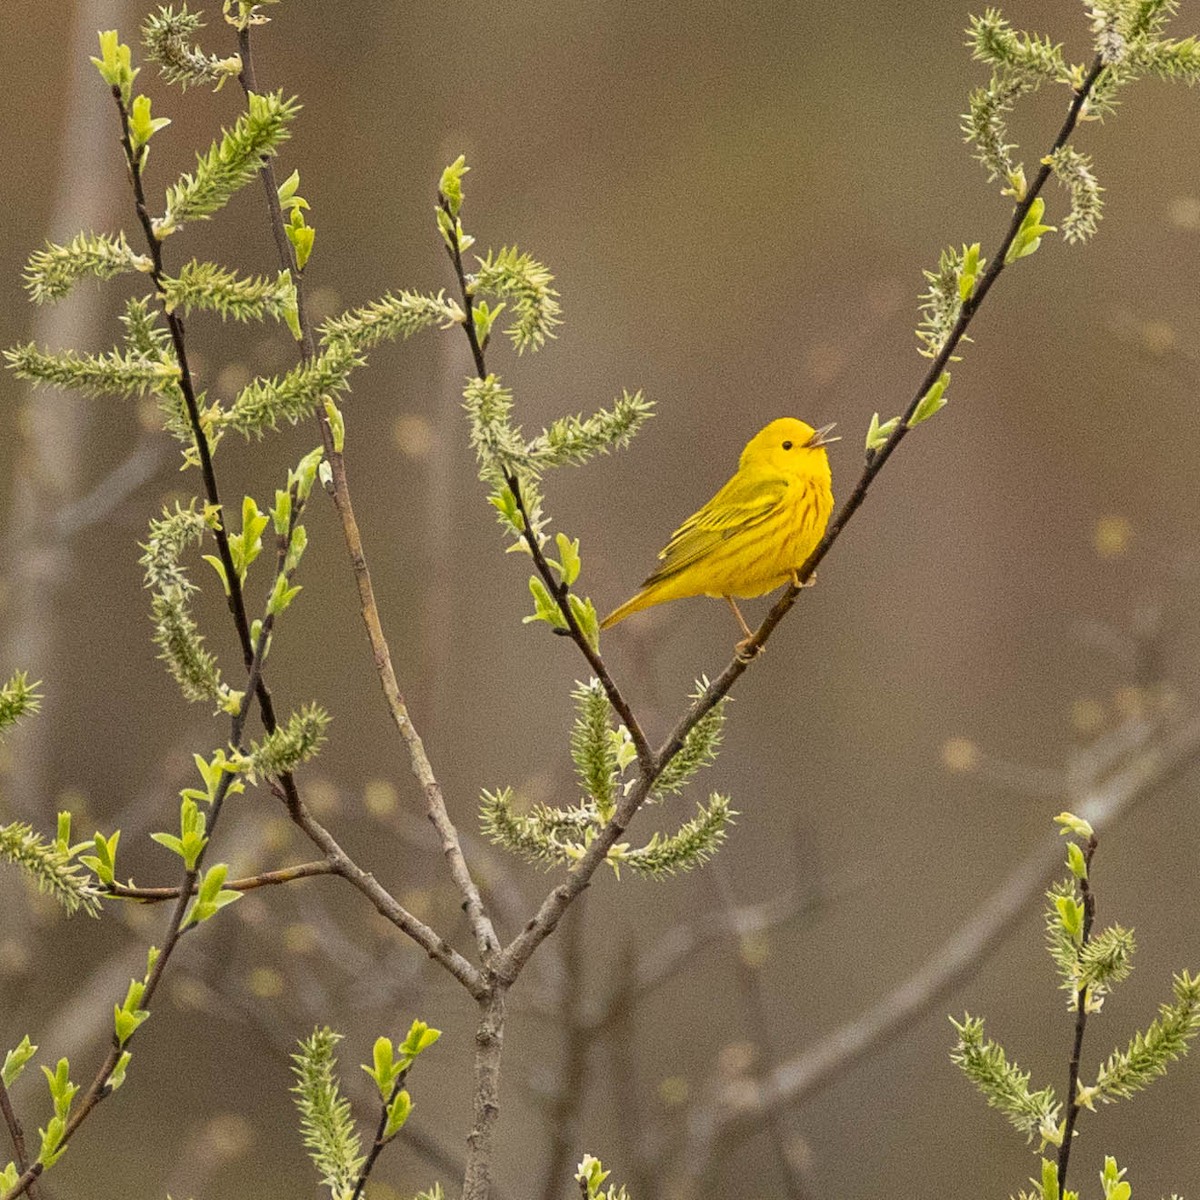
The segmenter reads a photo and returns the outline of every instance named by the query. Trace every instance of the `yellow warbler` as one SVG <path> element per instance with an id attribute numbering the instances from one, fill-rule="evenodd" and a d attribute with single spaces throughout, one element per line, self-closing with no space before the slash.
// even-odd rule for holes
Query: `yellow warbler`
<path id="1" fill-rule="evenodd" d="M 752 634 L 733 597 L 757 597 L 789 581 L 798 584 L 797 572 L 824 534 L 833 506 L 830 469 L 826 449 L 832 424 L 817 430 L 796 418 L 784 417 L 771 422 L 751 439 L 741 455 L 738 470 L 707 504 L 681 525 L 659 556 L 662 565 L 645 580 L 640 591 L 602 620 L 601 629 L 608 628 L 639 610 L 671 600 L 702 594 L 727 599 L 748 641 Z"/>

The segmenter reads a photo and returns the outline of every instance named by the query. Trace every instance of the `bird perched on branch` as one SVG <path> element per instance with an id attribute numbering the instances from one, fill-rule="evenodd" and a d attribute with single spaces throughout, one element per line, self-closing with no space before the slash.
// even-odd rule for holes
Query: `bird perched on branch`
<path id="1" fill-rule="evenodd" d="M 658 556 L 662 564 L 644 582 L 638 593 L 603 619 L 601 629 L 609 628 L 633 613 L 663 602 L 698 595 L 722 597 L 728 602 L 746 638 L 737 647 L 741 653 L 754 636 L 733 599 L 761 596 L 787 582 L 801 587 L 798 572 L 824 534 L 833 506 L 830 468 L 826 450 L 833 424 L 817 429 L 796 418 L 775 419 L 752 438 L 741 454 L 738 470 L 707 504 L 682 524 Z"/>

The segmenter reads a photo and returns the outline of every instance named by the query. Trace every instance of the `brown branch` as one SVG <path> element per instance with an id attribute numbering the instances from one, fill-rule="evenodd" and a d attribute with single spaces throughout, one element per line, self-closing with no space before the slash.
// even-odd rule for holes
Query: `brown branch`
<path id="1" fill-rule="evenodd" d="M 28 1170 L 28 1160 L 23 1127 L 12 1105 L 8 1090 L 2 1078 L 0 1078 L 0 1110 L 9 1133 L 13 1148 L 15 1164 L 22 1175 Z"/>
<path id="2" fill-rule="evenodd" d="M 372 657 L 388 709 L 405 745 L 411 769 L 422 790 L 428 817 L 437 832 L 452 878 L 459 892 L 483 962 L 489 963 L 499 949 L 499 941 L 461 849 L 461 843 L 419 733 L 413 723 L 393 668 L 389 645 L 384 634 L 360 532 L 354 512 L 347 479 L 344 455 L 336 449 L 328 415 L 317 413 L 327 461 L 331 470 L 330 492 L 341 523 L 359 596 L 360 609 L 370 644 Z M 295 287 L 303 362 L 315 356 L 315 339 L 303 291 L 304 279 L 286 234 L 272 162 L 266 158 L 260 172 L 281 267 L 289 271 Z M 242 68 L 239 79 L 246 94 L 258 91 L 252 54 L 251 27 L 239 30 L 238 39 Z M 295 816 L 293 803 L 288 806 Z"/>
<path id="3" fill-rule="evenodd" d="M 558 1008 L 565 1018 L 565 1048 L 554 1093 L 544 1125 L 550 1139 L 549 1161 L 543 1176 L 542 1200 L 556 1200 L 563 1195 L 571 1164 L 576 1161 L 581 1149 L 576 1143 L 582 1104 L 588 1093 L 585 1083 L 587 1062 L 592 1040 L 590 1027 L 583 1010 L 587 992 L 584 949 L 585 927 L 583 917 L 587 905 L 578 905 L 573 909 L 561 942 L 563 968 L 559 984 Z"/>
<path id="4" fill-rule="evenodd" d="M 473 1102 L 473 1124 L 467 1139 L 468 1149 L 464 1178 L 462 1200 L 488 1200 L 492 1193 L 492 1150 L 495 1124 L 499 1114 L 500 1074 L 503 1046 L 506 988 L 494 980 L 487 995 L 480 1002 L 480 1019 L 476 1034 L 476 1049 L 474 1067 L 476 1086 Z"/>
<path id="5" fill-rule="evenodd" d="M 333 873 L 343 878 L 368 898 L 379 913 L 423 948 L 430 957 L 448 970 L 477 1001 L 486 1000 L 488 989 L 482 973 L 434 930 L 405 909 L 373 876 L 359 867 L 337 842 L 331 833 L 314 818 L 302 801 L 291 813 L 293 820 L 325 854 Z"/>
<path id="6" fill-rule="evenodd" d="M 333 865 L 325 859 L 262 873 L 241 879 L 226 882 L 223 886 L 226 890 L 245 892 L 259 888 L 280 885 L 298 879 L 337 873 Z M 181 892 L 179 887 L 142 887 L 114 884 L 105 889 L 105 894 L 115 898 L 134 900 L 146 903 L 156 903 L 177 898 Z M 198 885 L 193 887 L 193 893 L 197 890 Z"/>
<path id="7" fill-rule="evenodd" d="M 750 1081 L 761 1089 L 769 1062 L 775 1057 L 774 1039 L 771 1031 L 761 974 L 756 966 L 747 961 L 743 937 L 729 920 L 731 949 L 754 1055 L 748 1074 Z M 765 1127 L 783 1184 L 782 1193 L 790 1200 L 812 1200 L 812 1188 L 796 1156 L 789 1147 L 789 1132 L 785 1125 L 785 1112 L 772 1108 L 766 1115 Z M 734 913 L 736 903 L 732 885 L 723 863 L 719 861 L 710 865 L 711 877 L 727 914 Z"/>

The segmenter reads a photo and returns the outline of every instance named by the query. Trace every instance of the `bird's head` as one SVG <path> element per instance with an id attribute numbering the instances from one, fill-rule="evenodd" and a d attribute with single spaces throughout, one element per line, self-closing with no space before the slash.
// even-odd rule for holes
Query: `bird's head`
<path id="1" fill-rule="evenodd" d="M 838 438 L 830 436 L 833 424 L 817 429 L 796 418 L 785 417 L 773 421 L 757 433 L 747 445 L 741 456 L 740 468 L 765 468 L 787 475 L 809 476 L 820 473 L 828 473 L 828 460 L 825 446 Z"/>

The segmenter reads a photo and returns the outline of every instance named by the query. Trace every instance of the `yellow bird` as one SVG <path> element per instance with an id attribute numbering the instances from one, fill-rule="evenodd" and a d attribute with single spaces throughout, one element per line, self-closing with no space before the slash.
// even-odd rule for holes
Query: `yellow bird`
<path id="1" fill-rule="evenodd" d="M 790 581 L 799 587 L 797 572 L 822 538 L 833 509 L 830 468 L 825 446 L 838 439 L 829 437 L 833 424 L 817 429 L 796 418 L 784 417 L 771 422 L 751 439 L 742 453 L 737 471 L 707 504 L 682 524 L 658 556 L 662 564 L 644 582 L 639 592 L 601 621 L 602 630 L 643 609 L 671 600 L 699 595 L 725 598 L 748 640 L 753 636 L 733 597 L 758 597 Z"/>

